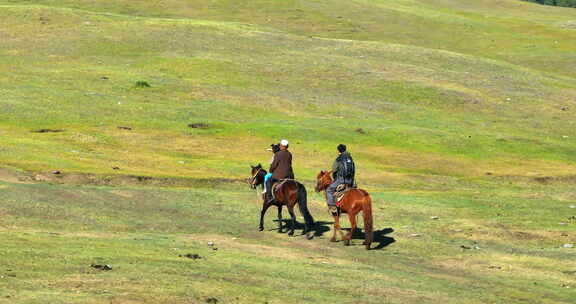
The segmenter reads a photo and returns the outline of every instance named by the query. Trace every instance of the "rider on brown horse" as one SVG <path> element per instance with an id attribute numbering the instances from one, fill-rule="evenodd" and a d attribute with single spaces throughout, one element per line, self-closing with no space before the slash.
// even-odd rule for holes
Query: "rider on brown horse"
<path id="1" fill-rule="evenodd" d="M 272 173 L 272 177 L 267 181 L 266 187 L 266 200 L 271 202 L 272 198 L 272 185 L 276 182 L 285 179 L 295 179 L 292 167 L 292 154 L 288 150 L 289 143 L 286 139 L 280 141 L 280 151 L 274 154 L 274 159 L 268 171 Z"/>
<path id="2" fill-rule="evenodd" d="M 307 207 L 307 192 L 305 186 L 294 179 L 294 175 L 292 167 L 292 154 L 287 150 L 289 144 L 287 140 L 280 141 L 280 150 L 274 154 L 274 159 L 269 170 L 272 172 L 272 177 L 268 179 L 266 187 L 267 191 L 263 198 L 264 201 L 260 216 L 260 221 L 259 230 L 264 231 L 264 217 L 268 208 L 273 205 L 278 207 L 278 221 L 279 227 L 278 231 L 282 233 L 282 206 L 287 207 L 291 217 L 291 223 L 288 235 L 293 235 L 296 223 L 296 217 L 294 212 L 294 208 L 297 204 L 305 221 L 303 233 L 310 240 L 314 235 L 312 232 L 314 225 L 314 220 Z M 252 176 L 250 180 L 251 188 L 255 189 L 260 185 L 265 182 L 265 177 L 267 173 L 260 164 L 257 166 L 251 166 L 251 174 Z M 272 187 L 273 183 L 277 181 L 282 181 L 273 189 Z M 275 197 L 273 198 L 272 191 Z"/>
<path id="3" fill-rule="evenodd" d="M 336 202 L 334 195 L 336 189 L 339 185 L 344 184 L 350 187 L 354 187 L 355 182 L 354 178 L 355 174 L 355 167 L 354 162 L 349 152 L 346 151 L 346 146 L 340 143 L 337 148 L 339 155 L 334 162 L 332 166 L 332 171 L 333 183 L 326 189 L 327 197 L 327 203 L 331 214 L 336 216 L 337 212 Z"/>

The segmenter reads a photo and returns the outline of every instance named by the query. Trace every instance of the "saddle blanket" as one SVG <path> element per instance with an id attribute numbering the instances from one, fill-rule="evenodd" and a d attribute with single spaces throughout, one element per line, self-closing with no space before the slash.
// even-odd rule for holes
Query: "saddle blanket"
<path id="1" fill-rule="evenodd" d="M 346 193 L 352 189 L 354 189 L 345 184 L 341 184 L 339 185 L 338 185 L 335 191 L 334 196 L 336 203 L 337 207 L 340 207 L 342 203 L 342 200 Z"/>

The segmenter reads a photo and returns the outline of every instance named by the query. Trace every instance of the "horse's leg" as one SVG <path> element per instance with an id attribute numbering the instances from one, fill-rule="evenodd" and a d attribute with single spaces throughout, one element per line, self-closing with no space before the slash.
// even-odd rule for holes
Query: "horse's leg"
<path id="1" fill-rule="evenodd" d="M 278 206 L 278 224 L 279 228 L 278 229 L 278 233 L 282 233 L 283 231 L 282 214 L 282 206 L 280 203 Z"/>
<path id="2" fill-rule="evenodd" d="M 287 206 L 291 217 L 291 226 L 290 230 L 288 234 L 289 236 L 293 236 L 295 227 L 296 219 L 295 212 L 294 214 L 293 206 L 289 206 L 289 205 Z"/>
<path id="3" fill-rule="evenodd" d="M 332 242 L 336 242 L 337 240 L 337 233 L 340 233 L 341 235 L 340 229 L 341 229 L 339 221 L 340 216 L 338 215 L 334 216 L 333 215 L 334 223 L 334 229 L 332 238 L 329 240 Z"/>
<path id="4" fill-rule="evenodd" d="M 308 220 L 307 222 L 306 218 L 304 218 L 304 228 L 302 232 L 302 235 L 306 235 L 308 239 L 308 234 L 307 234 L 309 229 L 308 224 Z"/>
<path id="5" fill-rule="evenodd" d="M 345 246 L 349 246 L 354 233 L 357 227 L 356 222 L 356 214 L 349 213 L 348 215 L 351 225 L 351 229 L 349 233 L 344 237 L 344 244 Z"/>
<path id="6" fill-rule="evenodd" d="M 263 207 L 261 211 L 260 221 L 259 230 L 259 231 L 263 231 L 264 229 L 264 225 L 263 223 L 265 214 L 267 210 L 270 206 L 270 203 L 266 202 L 266 200 L 264 200 Z"/>

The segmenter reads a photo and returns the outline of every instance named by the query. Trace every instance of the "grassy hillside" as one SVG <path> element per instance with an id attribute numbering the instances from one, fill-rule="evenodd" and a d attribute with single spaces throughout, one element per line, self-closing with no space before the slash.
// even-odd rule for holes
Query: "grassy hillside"
<path id="1" fill-rule="evenodd" d="M 60 8 L 27 4 L 2 6 L 2 70 L 7 71 L 0 80 L 3 89 L 2 124 L 5 134 L 2 155 L 4 165 L 31 170 L 60 170 L 117 174 L 111 167 L 120 167 L 122 173 L 150 175 L 241 177 L 246 163 L 269 158 L 262 148 L 282 136 L 291 139 L 298 158 L 298 173 L 307 178 L 328 162 L 335 142 L 346 142 L 366 160 L 364 172 L 378 173 L 384 166 L 397 171 L 429 171 L 465 175 L 502 170 L 501 174 L 527 174 L 519 166 L 536 163 L 533 171 L 544 174 L 565 174 L 564 168 L 574 163 L 571 135 L 576 83 L 573 77 L 540 71 L 529 65 L 518 65 L 500 60 L 437 49 L 372 41 L 319 38 L 314 31 L 315 22 L 307 35 L 262 25 L 193 19 L 175 19 L 177 14 L 206 11 L 202 18 L 221 16 L 235 5 L 187 10 L 167 5 L 164 9 L 127 2 L 154 17 L 127 15 L 122 5 L 117 6 L 118 13 L 99 13 L 111 5 L 93 8 L 74 2 L 83 9 Z M 456 169 L 417 167 L 382 157 L 382 153 L 400 154 L 404 158 L 423 157 L 467 164 Z M 555 33 L 571 36 L 575 31 L 557 27 L 541 34 L 553 39 Z M 209 123 L 209 130 L 190 129 L 189 123 Z M 44 128 L 66 130 L 60 133 L 29 133 Z M 545 60 L 551 64 L 562 57 L 556 52 Z M 152 88 L 136 88 L 136 81 L 147 81 Z M 283 9 L 275 7 L 274 14 L 283 15 Z M 532 57 L 513 54 L 520 61 Z M 132 131 L 116 129 L 128 125 Z M 442 32 L 431 27 L 430 34 Z M 438 41 L 433 35 L 426 41 Z M 510 28 L 500 34 L 510 35 Z"/>
<path id="2" fill-rule="evenodd" d="M 573 131 L 576 106 L 576 10 L 536 5 L 520 1 L 401 0 L 233 1 L 34 1 L 0 0 L 0 232 L 4 241 L 0 253 L 0 303 L 215 303 L 255 303 L 319 302 L 376 303 L 568 303 L 575 287 L 574 249 L 561 246 L 576 243 L 574 223 L 576 157 Z M 368 252 L 327 242 L 330 224 L 321 195 L 309 193 L 313 214 L 320 222 L 318 236 L 310 242 L 270 231 L 256 233 L 259 199 L 240 181 L 248 176 L 248 165 L 270 160 L 266 147 L 282 138 L 290 139 L 297 177 L 311 189 L 314 175 L 331 164 L 337 144 L 346 142 L 357 162 L 360 184 L 374 195 L 377 250 Z M 113 271 L 94 270 L 89 264 L 112 264 Z M 197 252 L 203 259 L 193 260 L 178 256 Z M 205 244 L 214 241 L 218 251 Z M 275 227 L 268 216 L 267 228 Z"/>
<path id="3" fill-rule="evenodd" d="M 510 0 L 503 1 L 493 0 L 468 1 L 448 0 L 402 0 L 398 1 L 376 0 L 337 1 L 331 0 L 303 1 L 299 0 L 279 1 L 262 0 L 242 1 L 221 0 L 211 1 L 192 0 L 188 1 L 169 0 L 160 2 L 138 1 L 41 0 L 37 1 L 2 1 L 9 3 L 37 4 L 135 16 L 178 19 L 185 18 L 223 22 L 239 22 L 258 25 L 263 28 L 280 29 L 297 35 L 394 43 L 446 50 L 501 60 L 551 72 L 574 76 L 574 31 L 565 30 L 576 18 L 576 12 L 567 8 L 543 7 L 536 4 Z"/>

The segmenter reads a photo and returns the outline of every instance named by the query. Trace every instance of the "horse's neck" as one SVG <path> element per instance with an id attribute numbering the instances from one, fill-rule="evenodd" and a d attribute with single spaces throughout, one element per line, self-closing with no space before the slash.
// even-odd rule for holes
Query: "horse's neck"
<path id="1" fill-rule="evenodd" d="M 327 181 L 326 188 L 324 189 L 327 189 L 333 182 L 334 181 L 330 178 L 328 178 Z"/>

